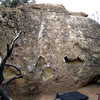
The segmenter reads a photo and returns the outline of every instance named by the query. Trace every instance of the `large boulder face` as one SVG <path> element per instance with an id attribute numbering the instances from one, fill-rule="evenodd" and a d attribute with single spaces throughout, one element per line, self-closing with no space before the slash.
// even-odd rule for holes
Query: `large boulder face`
<path id="1" fill-rule="evenodd" d="M 14 85 L 13 90 L 15 87 L 16 91 L 20 91 L 20 93 L 40 92 L 51 93 L 61 91 L 65 91 L 72 88 L 78 88 L 88 84 L 88 83 L 93 81 L 94 78 L 98 79 L 100 75 L 100 25 L 96 22 L 86 17 L 88 15 L 78 13 L 74 14 L 72 14 L 66 10 L 63 6 L 57 5 L 47 5 L 27 4 L 19 7 L 10 9 L 11 8 L 5 8 L 1 7 L 0 14 L 0 56 L 4 56 L 6 52 L 6 44 L 11 42 L 11 40 L 15 35 L 14 31 L 19 30 L 23 32 L 21 36 L 15 45 L 15 48 L 13 53 L 10 59 L 9 58 L 9 63 L 12 63 L 21 66 L 22 73 L 24 77 L 23 79 L 17 80 L 11 85 L 15 84 L 16 84 L 16 88 L 15 85 Z"/>

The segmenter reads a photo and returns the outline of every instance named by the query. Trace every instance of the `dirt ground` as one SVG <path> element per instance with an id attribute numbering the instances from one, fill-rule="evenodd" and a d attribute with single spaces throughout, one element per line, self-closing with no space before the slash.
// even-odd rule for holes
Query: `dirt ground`
<path id="1" fill-rule="evenodd" d="M 88 100 L 98 100 L 98 95 L 96 94 L 100 94 L 100 86 L 96 85 L 91 85 L 84 87 L 77 90 L 75 90 L 81 92 L 81 93 L 86 95 L 90 97 L 89 98 Z M 55 95 L 57 94 L 52 94 L 54 95 L 43 95 L 39 96 L 36 100 L 55 100 Z"/>
<path id="2" fill-rule="evenodd" d="M 74 91 L 78 91 L 83 94 L 87 95 L 89 98 L 88 100 L 98 100 L 98 95 L 96 94 L 100 94 L 100 85 L 88 85 L 90 86 L 86 86 L 77 90 L 72 90 Z M 17 99 L 15 96 L 14 100 L 55 100 L 55 98 L 56 94 L 48 95 L 50 94 L 46 95 L 48 94 L 44 94 L 37 96 L 33 96 L 25 97 L 27 96 L 21 97 L 19 95 L 19 99 L 17 95 Z"/>
<path id="3" fill-rule="evenodd" d="M 96 85 L 89 85 L 91 86 L 87 86 L 80 89 L 78 91 L 88 96 L 89 96 L 89 100 L 98 100 L 98 94 L 100 94 L 100 86 Z"/>

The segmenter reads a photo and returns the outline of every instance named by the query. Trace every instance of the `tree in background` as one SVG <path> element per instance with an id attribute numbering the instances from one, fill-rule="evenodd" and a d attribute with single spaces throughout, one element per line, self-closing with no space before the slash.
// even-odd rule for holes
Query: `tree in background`
<path id="1" fill-rule="evenodd" d="M 24 3 L 28 3 L 26 2 L 31 1 L 29 0 L 0 0 L 1 4 L 6 7 L 12 7 L 10 8 L 15 7 Z M 31 0 L 32 1 L 30 2 L 35 2 L 35 0 Z"/>

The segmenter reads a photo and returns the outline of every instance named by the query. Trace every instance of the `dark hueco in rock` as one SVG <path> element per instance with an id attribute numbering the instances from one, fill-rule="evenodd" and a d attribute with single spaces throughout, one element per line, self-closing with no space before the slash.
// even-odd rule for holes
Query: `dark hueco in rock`
<path id="1" fill-rule="evenodd" d="M 19 80 L 14 81 L 11 86 L 14 94 L 20 94 L 43 93 L 49 93 L 61 92 L 66 91 L 70 89 L 75 89 L 86 85 L 92 83 L 94 83 L 99 80 L 100 76 L 100 25 L 96 22 L 92 20 L 87 17 L 89 15 L 82 13 L 75 13 L 67 11 L 62 5 L 48 5 L 40 4 L 42 5 L 34 4 L 26 4 L 20 6 L 16 8 L 8 8 L 0 7 L 0 53 L 3 57 L 6 51 L 6 44 L 10 42 L 13 36 L 15 36 L 14 31 L 17 30 L 21 30 L 23 33 L 19 40 L 16 42 L 14 51 L 12 54 L 11 59 L 10 57 L 9 62 L 13 63 L 19 66 L 22 66 L 21 69 L 24 78 Z"/>

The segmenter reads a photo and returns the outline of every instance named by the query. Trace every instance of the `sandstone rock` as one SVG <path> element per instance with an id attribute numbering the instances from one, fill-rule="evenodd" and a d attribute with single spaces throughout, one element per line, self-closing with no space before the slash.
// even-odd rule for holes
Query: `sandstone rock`
<path id="1" fill-rule="evenodd" d="M 70 14 L 63 6 L 59 5 L 48 5 L 40 4 L 42 5 L 34 4 L 26 4 L 19 7 L 10 9 L 11 8 L 4 8 L 0 12 L 0 54 L 3 56 L 6 52 L 6 44 L 9 43 L 15 34 L 14 31 L 16 30 L 20 30 L 23 32 L 20 38 L 17 42 L 13 53 L 10 59 L 9 58 L 9 63 L 12 63 L 21 66 L 22 73 L 24 77 L 24 79 L 17 80 L 11 85 L 16 94 L 16 91 L 20 91 L 17 93 L 21 94 L 25 94 L 37 92 L 54 93 L 52 92 L 66 91 L 69 89 L 73 88 L 73 89 L 81 87 L 88 84 L 92 78 L 93 78 L 100 75 L 100 25 L 96 22 L 86 17 L 78 15 Z"/>

